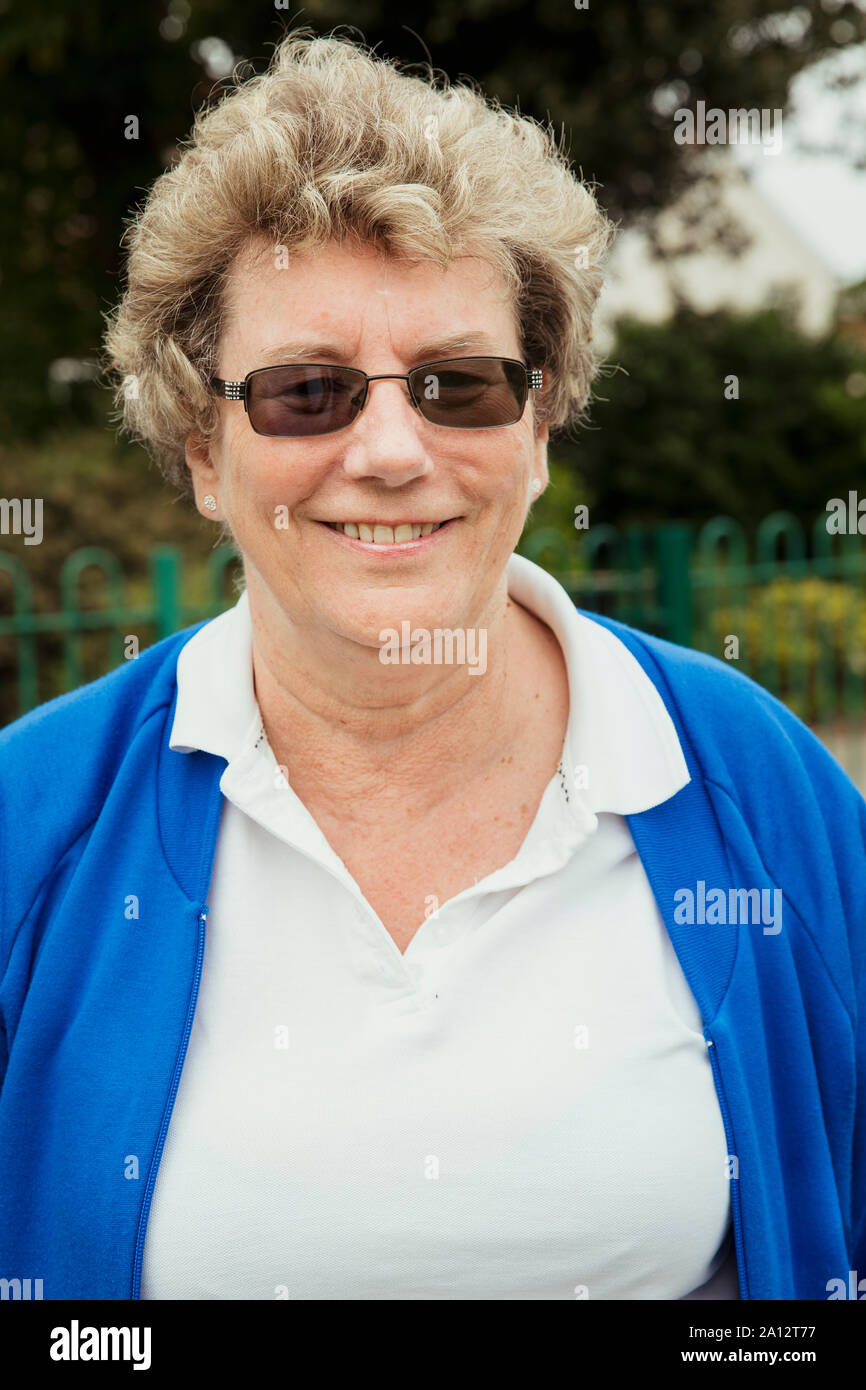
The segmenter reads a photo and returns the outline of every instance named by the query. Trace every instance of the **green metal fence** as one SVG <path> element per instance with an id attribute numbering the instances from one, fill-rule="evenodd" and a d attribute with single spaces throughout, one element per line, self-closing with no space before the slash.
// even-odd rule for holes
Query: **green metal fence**
<path id="1" fill-rule="evenodd" d="M 571 537 L 549 527 L 525 535 L 519 550 L 555 574 L 579 605 L 721 658 L 766 686 L 816 729 L 862 788 L 866 782 L 866 535 L 830 535 L 823 512 L 808 531 L 791 515 L 780 511 L 765 518 L 750 537 L 731 517 L 716 517 L 699 528 L 677 523 L 649 527 L 596 525 Z M 208 560 L 203 593 L 193 602 L 187 598 L 181 553 L 163 546 L 152 554 L 149 583 L 138 586 L 140 601 L 131 601 L 119 560 L 105 548 L 89 547 L 72 552 L 59 570 L 57 610 L 36 612 L 28 569 L 19 555 L 0 552 L 0 647 L 6 654 L 4 673 L 15 687 L 4 703 L 3 719 L 12 719 L 58 691 L 72 689 L 129 656 L 127 639 L 133 634 L 143 646 L 200 619 L 216 615 L 235 600 L 227 582 L 239 558 L 231 547 L 218 548 Z M 89 606 L 79 601 L 85 573 L 89 583 Z M 101 601 L 93 603 L 94 575 L 98 576 Z M 93 634 L 99 633 L 102 640 L 94 655 Z"/>
<path id="2" fill-rule="evenodd" d="M 826 511 L 808 529 L 786 511 L 764 517 L 750 538 L 738 521 L 719 516 L 698 527 L 677 523 L 653 527 L 594 526 L 575 541 L 554 530 L 539 531 L 525 538 L 520 550 L 555 573 L 581 608 L 604 613 L 678 643 L 703 650 L 731 664 L 777 695 L 815 730 L 863 790 L 866 785 L 866 534 L 830 534 Z"/>
<path id="3" fill-rule="evenodd" d="M 133 635 L 143 647 L 203 618 L 216 616 L 234 601 L 226 592 L 229 571 L 240 563 L 235 551 L 227 545 L 214 551 L 206 564 L 204 597 L 198 602 L 185 601 L 182 553 L 176 547 L 158 546 L 152 552 L 146 598 L 141 602 L 130 602 L 118 557 L 103 547 L 89 546 L 73 551 L 61 566 L 58 583 L 59 609 L 48 612 L 35 611 L 30 576 L 24 563 L 14 554 L 0 552 L 0 606 L 7 607 L 11 598 L 11 613 L 0 613 L 0 640 L 14 638 L 15 653 L 13 678 L 16 686 L 11 717 L 17 717 L 45 699 L 45 667 L 52 656 L 41 649 L 40 638 L 59 637 L 62 651 L 58 671 L 51 672 L 58 689 L 48 693 L 70 690 L 121 663 L 128 654 L 128 638 Z M 82 606 L 80 590 L 84 573 L 92 580 L 94 570 L 102 579 L 103 604 L 92 607 Z M 94 670 L 92 661 L 85 663 L 84 646 L 88 634 L 103 633 L 101 670 Z"/>

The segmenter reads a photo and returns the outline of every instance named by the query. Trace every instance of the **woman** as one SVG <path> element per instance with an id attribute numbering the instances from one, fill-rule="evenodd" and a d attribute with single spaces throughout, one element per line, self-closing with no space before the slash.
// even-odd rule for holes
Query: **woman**
<path id="1" fill-rule="evenodd" d="M 17 721 L 0 743 L 4 828 L 0 1274 L 40 1274 L 46 1298 L 554 1299 L 817 1298 L 865 1262 L 863 1011 L 866 803 L 812 735 L 772 697 L 719 662 L 575 610 L 558 582 L 514 553 L 531 503 L 547 485 L 547 435 L 580 415 L 592 382 L 591 321 L 610 226 L 547 132 L 461 88 L 437 89 L 342 39 L 287 38 L 266 75 L 241 85 L 197 123 L 190 146 L 153 188 L 132 229 L 126 292 L 106 339 L 129 428 L 152 449 L 170 479 L 231 536 L 243 559 L 245 590 L 230 612 L 157 644 L 124 668 Z M 37 809 L 14 794 L 37 767 L 48 785 Z"/>

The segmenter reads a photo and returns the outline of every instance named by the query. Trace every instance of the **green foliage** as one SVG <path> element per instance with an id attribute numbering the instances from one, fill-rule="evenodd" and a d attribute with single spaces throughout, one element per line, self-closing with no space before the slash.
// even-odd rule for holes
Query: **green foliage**
<path id="1" fill-rule="evenodd" d="M 591 428 L 581 430 L 576 441 L 556 444 L 556 456 L 573 467 L 575 482 L 546 513 L 546 524 L 567 525 L 577 502 L 590 502 L 592 525 L 605 521 L 705 520 L 719 513 L 733 516 L 750 530 L 764 514 L 783 508 L 807 523 L 824 508 L 829 497 L 844 496 L 866 476 L 866 401 L 849 384 L 866 370 L 866 355 L 849 340 L 832 335 L 816 341 L 799 334 L 782 311 L 774 309 L 743 316 L 727 313 L 703 315 L 682 309 L 665 325 L 622 322 L 612 361 L 619 369 L 598 381 Z M 739 399 L 725 399 L 725 378 L 738 377 Z"/>
<path id="2" fill-rule="evenodd" d="M 793 711 L 808 722 L 824 721 L 837 713 L 862 715 L 866 704 L 866 597 L 861 588 L 818 578 L 798 580 L 781 577 L 764 586 L 751 588 L 738 604 L 713 607 L 702 633 L 696 635 L 695 645 L 718 655 L 730 633 L 739 637 L 740 655 L 736 665 L 778 695 Z"/>
<path id="3" fill-rule="evenodd" d="M 119 440 L 104 421 L 102 428 L 95 426 L 49 436 L 36 445 L 14 443 L 0 449 L 0 463 L 6 496 L 44 498 L 44 538 L 41 546 L 25 547 L 21 536 L 3 536 L 0 547 L 23 555 L 36 586 L 54 584 L 58 566 L 74 547 L 85 545 L 103 545 L 115 551 L 129 574 L 145 571 L 154 545 L 180 544 L 202 559 L 207 555 L 215 532 L 188 501 L 178 499 L 140 448 Z"/>
<path id="4" fill-rule="evenodd" d="M 184 555 L 187 602 L 196 603 L 203 597 L 205 568 L 215 541 L 215 528 L 208 525 L 191 504 L 176 498 L 139 448 L 117 442 L 109 428 L 90 427 L 49 436 L 39 445 L 14 444 L 0 450 L 0 459 L 5 497 L 43 498 L 43 539 L 41 545 L 25 545 L 23 536 L 0 535 L 0 550 L 20 562 L 29 577 L 34 609 L 41 613 L 57 613 L 61 607 L 59 576 L 62 564 L 73 551 L 82 546 L 103 546 L 116 556 L 124 577 L 124 601 L 129 605 L 149 602 L 151 554 L 156 544 L 181 546 Z M 47 699 L 65 690 L 62 640 L 54 633 L 38 638 L 39 700 Z M 8 635 L 0 637 L 0 725 L 18 714 L 16 685 L 17 643 Z M 92 679 L 117 663 L 105 634 L 91 634 L 84 640 L 83 678 Z M 97 569 L 86 569 L 77 588 L 81 609 L 105 608 L 107 601 L 106 582 Z M 7 574 L 0 572 L 0 613 L 12 612 L 12 586 Z M 141 646 L 155 639 L 155 631 L 140 631 Z"/>
<path id="5" fill-rule="evenodd" d="M 207 46 L 221 39 L 250 72 L 262 69 L 285 28 L 305 24 L 320 34 L 354 25 L 382 56 L 435 65 L 454 79 L 469 74 L 486 92 L 566 131 L 571 158 L 586 178 L 601 180 L 601 199 L 616 219 L 661 206 L 690 179 L 690 164 L 672 138 L 670 101 L 784 109 L 789 79 L 826 52 L 866 38 L 866 15 L 853 3 L 808 6 L 807 24 L 784 19 L 791 6 L 774 0 L 735 0 L 719 7 L 688 0 L 637 4 L 632 0 L 601 0 L 582 11 L 567 0 L 405 0 L 397 7 L 380 0 L 308 0 L 297 14 L 257 0 L 147 0 L 132 5 L 103 0 L 35 6 L 0 0 L 0 77 L 4 97 L 0 119 L 0 259 L 4 298 L 0 353 L 0 436 L 29 436 L 99 417 L 100 406 L 86 386 L 48 386 L 48 367 L 57 359 L 96 358 L 104 313 L 118 296 L 123 220 L 169 161 L 198 109 L 218 85 L 208 71 Z M 138 139 L 124 138 L 129 115 L 139 118 Z"/>

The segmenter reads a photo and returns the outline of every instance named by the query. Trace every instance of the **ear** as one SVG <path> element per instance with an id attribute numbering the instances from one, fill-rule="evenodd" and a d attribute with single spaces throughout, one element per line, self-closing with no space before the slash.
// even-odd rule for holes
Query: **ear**
<path id="1" fill-rule="evenodd" d="M 196 506 L 200 513 L 209 520 L 218 519 L 220 515 L 219 496 L 219 476 L 213 460 L 211 448 L 204 436 L 199 431 L 193 431 L 187 437 L 185 444 L 185 458 L 191 474 Z M 205 507 L 203 498 L 208 495 L 215 497 L 217 501 L 217 510 L 211 510 Z"/>

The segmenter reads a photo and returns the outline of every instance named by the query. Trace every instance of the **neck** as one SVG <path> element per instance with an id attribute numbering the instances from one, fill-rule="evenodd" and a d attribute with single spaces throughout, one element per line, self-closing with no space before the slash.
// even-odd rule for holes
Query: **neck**
<path id="1" fill-rule="evenodd" d="M 330 632 L 315 633 L 288 620 L 271 595 L 249 576 L 248 589 L 252 624 L 255 691 L 269 743 L 297 795 L 308 805 L 314 802 L 337 815 L 359 805 L 398 810 L 410 806 L 419 816 L 448 802 L 485 777 L 518 744 L 533 695 L 529 687 L 536 665 L 530 649 L 552 637 L 547 628 L 508 597 L 505 577 L 472 627 L 486 632 L 486 670 L 473 676 L 468 664 L 382 664 L 378 650 Z"/>

